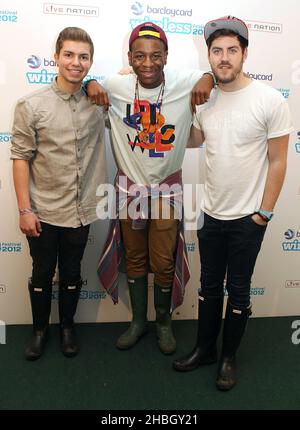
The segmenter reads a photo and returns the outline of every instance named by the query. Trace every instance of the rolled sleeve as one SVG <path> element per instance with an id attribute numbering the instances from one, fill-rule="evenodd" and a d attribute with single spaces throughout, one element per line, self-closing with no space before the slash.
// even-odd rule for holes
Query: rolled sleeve
<path id="1" fill-rule="evenodd" d="M 34 114 L 32 109 L 30 105 L 27 100 L 23 99 L 19 100 L 15 109 L 13 126 L 12 133 L 11 159 L 18 159 L 29 160 L 33 157 L 37 147 L 34 125 Z"/>

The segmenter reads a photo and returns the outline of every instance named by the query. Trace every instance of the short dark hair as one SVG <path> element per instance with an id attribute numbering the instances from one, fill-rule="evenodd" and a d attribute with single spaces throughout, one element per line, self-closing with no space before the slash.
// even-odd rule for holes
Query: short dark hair
<path id="1" fill-rule="evenodd" d="M 91 53 L 91 59 L 93 59 L 94 51 L 94 46 L 91 38 L 88 33 L 84 30 L 80 28 L 76 27 L 66 27 L 60 32 L 56 42 L 56 46 L 55 51 L 58 56 L 62 48 L 64 41 L 69 40 L 73 41 L 77 41 L 89 44 Z"/>
<path id="2" fill-rule="evenodd" d="M 221 30 L 217 30 L 213 33 L 210 36 L 207 40 L 206 42 L 209 50 L 214 40 L 220 37 L 225 36 L 235 36 L 238 40 L 240 44 L 243 53 L 248 46 L 248 40 L 231 30 L 225 29 L 219 29 Z"/>

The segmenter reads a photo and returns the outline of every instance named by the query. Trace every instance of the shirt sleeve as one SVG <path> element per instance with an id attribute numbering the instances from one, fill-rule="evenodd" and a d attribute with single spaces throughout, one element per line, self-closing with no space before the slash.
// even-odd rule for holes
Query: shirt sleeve
<path id="1" fill-rule="evenodd" d="M 196 108 L 196 112 L 193 116 L 193 122 L 192 122 L 194 127 L 200 130 L 202 130 L 200 119 L 200 112 L 198 110 L 198 105 Z"/>
<path id="2" fill-rule="evenodd" d="M 269 105 L 268 104 L 267 111 L 268 112 L 267 119 L 267 131 L 268 129 L 267 137 L 268 139 L 282 136 L 292 133 L 293 129 L 290 112 L 288 104 L 281 94 L 279 92 Z"/>
<path id="3" fill-rule="evenodd" d="M 35 152 L 37 148 L 37 142 L 35 129 L 34 124 L 34 115 L 32 109 L 29 104 L 25 99 L 21 99 L 17 104 L 15 109 L 13 126 L 12 133 L 11 159 L 16 159 L 29 160 L 33 157 Z"/>

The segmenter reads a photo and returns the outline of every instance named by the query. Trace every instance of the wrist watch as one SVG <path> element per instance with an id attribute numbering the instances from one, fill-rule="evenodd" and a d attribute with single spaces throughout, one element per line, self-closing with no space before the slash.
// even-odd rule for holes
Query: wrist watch
<path id="1" fill-rule="evenodd" d="M 268 222 L 273 218 L 274 213 L 266 210 L 260 209 L 259 211 L 255 212 L 257 214 L 263 219 Z"/>

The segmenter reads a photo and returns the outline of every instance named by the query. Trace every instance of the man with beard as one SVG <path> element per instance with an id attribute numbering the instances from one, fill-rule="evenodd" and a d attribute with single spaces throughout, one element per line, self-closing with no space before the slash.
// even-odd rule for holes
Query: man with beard
<path id="1" fill-rule="evenodd" d="M 251 313 L 250 294 L 250 284 L 257 256 L 261 247 L 267 224 L 272 218 L 274 208 L 282 187 L 285 175 L 289 134 L 293 130 L 286 101 L 278 91 L 264 84 L 252 80 L 243 73 L 243 65 L 247 57 L 248 49 L 248 29 L 244 21 L 228 16 L 206 23 L 204 35 L 208 48 L 208 57 L 212 70 L 218 81 L 218 88 L 213 90 L 209 102 L 202 108 L 197 108 L 188 147 L 198 147 L 205 139 L 206 149 L 206 177 L 202 207 L 204 214 L 204 225 L 198 232 L 201 269 L 198 316 L 198 332 L 196 346 L 190 354 L 174 361 L 173 366 L 178 371 L 191 371 L 202 365 L 217 362 L 216 342 L 221 326 L 225 279 L 228 298 L 223 333 L 223 341 L 216 382 L 217 388 L 224 391 L 229 390 L 236 384 L 236 370 L 235 355 L 245 330 L 248 317 Z"/>
<path id="2" fill-rule="evenodd" d="M 116 185 L 119 213 L 116 220 L 112 220 L 110 231 L 99 265 L 98 273 L 102 284 L 116 303 L 118 299 L 117 276 L 120 259 L 119 247 L 121 238 L 124 245 L 127 276 L 133 317 L 129 329 L 117 340 L 117 347 L 123 350 L 134 346 L 147 330 L 148 271 L 154 273 L 154 302 L 156 313 L 156 325 L 159 348 L 165 354 L 172 354 L 176 347 L 176 341 L 172 332 L 170 312 L 183 302 L 184 288 L 189 278 L 189 272 L 183 232 L 182 213 L 182 187 L 181 168 L 192 120 L 192 112 L 190 106 L 192 88 L 203 74 L 199 71 L 163 69 L 167 63 L 168 49 L 168 40 L 163 29 L 150 21 L 139 25 L 132 31 L 129 41 L 128 61 L 135 74 L 119 75 L 108 78 L 104 85 L 110 101 L 109 117 L 111 125 L 113 149 L 118 170 Z M 199 103 L 208 97 L 213 85 L 212 77 L 205 74 L 204 97 L 196 91 L 192 97 Z M 92 96 L 89 86 L 88 93 Z"/>

